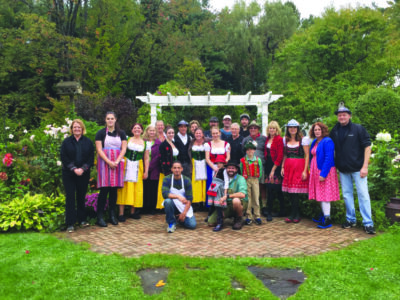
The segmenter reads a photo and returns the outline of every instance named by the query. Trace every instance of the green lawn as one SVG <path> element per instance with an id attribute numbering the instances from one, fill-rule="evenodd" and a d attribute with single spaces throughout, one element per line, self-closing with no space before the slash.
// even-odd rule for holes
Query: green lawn
<path id="1" fill-rule="evenodd" d="M 239 258 L 235 259 L 193 258 L 174 255 L 147 255 L 140 258 L 126 258 L 119 255 L 103 255 L 91 252 L 86 245 L 76 245 L 66 240 L 60 240 L 51 235 L 35 233 L 17 234 L 0 234 L 0 299 L 180 299 L 277 299 L 247 269 L 248 265 L 271 267 L 300 269 L 306 274 L 307 279 L 293 299 L 400 299 L 400 230 L 397 229 L 364 241 L 358 242 L 344 249 L 315 256 L 282 258 Z M 153 267 L 168 267 L 170 271 L 163 293 L 151 297 L 143 294 L 140 283 L 140 278 L 135 274 L 138 270 Z M 233 278 L 246 287 L 242 290 L 236 290 L 230 286 Z"/>

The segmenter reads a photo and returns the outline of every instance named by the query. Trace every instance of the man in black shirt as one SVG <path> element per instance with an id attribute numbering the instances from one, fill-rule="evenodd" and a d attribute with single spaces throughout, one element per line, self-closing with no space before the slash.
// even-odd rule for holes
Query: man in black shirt
<path id="1" fill-rule="evenodd" d="M 369 234 L 375 234 L 371 213 L 371 207 L 367 181 L 368 167 L 368 163 L 371 152 L 371 142 L 369 134 L 363 126 L 351 122 L 351 111 L 342 105 L 335 113 L 338 119 L 338 122 L 331 131 L 330 136 L 334 142 L 335 146 L 335 164 L 340 174 L 340 178 L 343 196 L 346 208 L 346 222 L 341 226 L 344 228 L 350 228 L 356 226 L 356 218 L 353 191 L 353 181 L 356 186 L 360 210 L 363 220 L 364 230 Z"/>
<path id="2" fill-rule="evenodd" d="M 240 135 L 244 138 L 250 135 L 250 133 L 248 129 L 248 126 L 250 121 L 250 117 L 249 115 L 244 113 L 240 115 L 240 122 L 242 126 L 240 129 Z"/>
<path id="3" fill-rule="evenodd" d="M 182 173 L 186 176 L 190 178 L 191 178 L 191 164 L 189 155 L 188 151 L 191 138 L 187 133 L 188 125 L 189 125 L 185 120 L 181 120 L 178 124 L 178 132 L 175 136 L 174 139 L 174 143 L 176 147 L 179 151 L 179 153 L 177 157 L 180 162 L 182 163 L 183 171 Z"/>

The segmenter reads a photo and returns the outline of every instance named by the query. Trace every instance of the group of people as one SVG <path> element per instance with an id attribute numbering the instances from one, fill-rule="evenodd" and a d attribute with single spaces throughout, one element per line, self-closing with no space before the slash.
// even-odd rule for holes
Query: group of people
<path id="1" fill-rule="evenodd" d="M 371 141 L 367 131 L 360 125 L 351 122 L 351 110 L 341 106 L 336 112 L 338 123 L 330 132 L 325 124 L 318 122 L 312 125 L 308 137 L 303 135 L 298 122 L 291 119 L 286 125 L 286 130 L 283 138 L 278 122 L 270 121 L 265 136 L 261 132 L 261 126 L 246 114 L 240 115 L 240 124 L 234 123 L 229 115 L 223 116 L 223 128 L 219 129 L 218 118 L 212 116 L 209 121 L 210 130 L 204 131 L 196 119 L 189 123 L 182 119 L 177 125 L 177 134 L 172 126 L 165 126 L 161 120 L 144 128 L 139 122 L 131 126 L 132 137 L 128 139 L 124 131 L 119 128 L 116 115 L 112 111 L 106 114 L 106 126 L 96 134 L 95 143 L 97 154 L 97 185 L 100 190 L 97 206 L 97 225 L 107 227 L 104 217 L 106 201 L 108 197 L 109 222 L 114 225 L 125 221 L 127 216 L 134 219 L 140 219 L 139 211 L 154 214 L 157 210 L 164 209 L 166 216 L 167 232 L 174 232 L 178 223 L 192 230 L 197 226 L 192 206 L 203 207 L 209 211 L 205 221 L 216 231 L 222 230 L 224 218 L 234 217 L 232 229 L 239 230 L 244 225 L 262 224 L 261 213 L 270 222 L 274 216 L 285 217 L 285 223 L 300 223 L 300 194 L 308 194 L 309 199 L 318 201 L 321 205 L 321 215 L 313 219 L 321 229 L 332 227 L 329 203 L 340 200 L 339 186 L 336 167 L 339 171 L 342 191 L 346 207 L 346 221 L 341 227 L 346 228 L 354 227 L 356 223 L 353 189 L 353 180 L 357 190 L 359 204 L 365 230 L 368 234 L 374 234 L 367 180 Z M 71 123 L 71 136 L 64 140 L 61 148 L 62 172 L 66 195 L 66 222 L 68 231 L 72 232 L 77 221 L 83 226 L 87 226 L 84 203 L 91 167 L 94 163 L 94 149 L 91 141 L 86 137 L 84 124 L 78 119 Z M 286 216 L 283 192 L 289 194 L 291 213 Z M 277 197 L 280 208 L 274 214 L 274 201 Z M 129 215 L 125 210 L 125 206 L 129 206 Z M 118 204 L 118 215 L 114 215 Z"/>

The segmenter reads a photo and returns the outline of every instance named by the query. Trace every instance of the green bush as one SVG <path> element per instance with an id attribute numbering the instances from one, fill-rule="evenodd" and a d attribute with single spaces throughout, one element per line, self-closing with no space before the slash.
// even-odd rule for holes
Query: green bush
<path id="1" fill-rule="evenodd" d="M 400 113 L 400 96 L 390 89 L 386 88 L 380 88 L 371 90 L 357 100 L 355 105 L 354 114 L 360 119 L 362 124 L 373 137 L 379 132 L 385 130 L 389 132 L 394 132 L 399 127 L 398 120 Z"/>
<path id="2" fill-rule="evenodd" d="M 49 232 L 58 230 L 64 224 L 65 202 L 65 197 L 62 195 L 58 197 L 48 197 L 42 194 L 38 194 L 34 195 L 26 194 L 22 199 L 18 198 L 14 199 L 9 202 L 4 204 L 0 204 L 0 231 L 11 231 L 15 230 L 17 231 L 32 230 Z"/>

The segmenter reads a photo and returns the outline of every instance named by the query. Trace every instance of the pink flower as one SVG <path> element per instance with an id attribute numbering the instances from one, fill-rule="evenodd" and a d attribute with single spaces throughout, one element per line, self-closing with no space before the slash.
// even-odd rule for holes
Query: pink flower
<path id="1" fill-rule="evenodd" d="M 25 253 L 28 254 L 31 252 L 28 250 L 26 250 Z"/>
<path id="2" fill-rule="evenodd" d="M 3 164 L 7 166 L 8 167 L 10 167 L 13 161 L 13 157 L 11 153 L 7 153 L 7 155 L 6 153 L 3 159 Z"/>
<path id="3" fill-rule="evenodd" d="M 0 172 L 0 178 L 2 181 L 6 181 L 8 178 L 8 176 L 6 172 Z"/>

